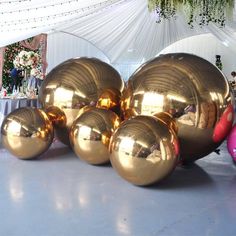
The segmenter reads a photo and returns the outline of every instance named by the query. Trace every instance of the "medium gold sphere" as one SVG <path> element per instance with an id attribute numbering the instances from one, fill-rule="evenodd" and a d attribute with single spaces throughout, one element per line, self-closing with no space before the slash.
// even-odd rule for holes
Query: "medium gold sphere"
<path id="1" fill-rule="evenodd" d="M 159 181 L 171 173 L 177 165 L 178 161 L 179 150 L 177 137 L 172 129 L 168 129 L 168 127 L 162 120 L 149 116 L 137 116 L 128 120 L 124 121 L 111 137 L 109 149 L 111 154 L 110 159 L 112 165 L 119 175 L 128 181 L 136 185 L 149 185 Z"/>
<path id="2" fill-rule="evenodd" d="M 59 139 L 65 144 L 69 144 L 69 131 L 72 124 L 78 116 L 78 113 L 81 108 L 87 105 L 96 106 L 98 100 L 101 93 L 106 89 L 116 89 L 121 92 L 123 91 L 124 84 L 118 72 L 112 67 L 106 63 L 94 58 L 77 58 L 65 61 L 56 67 L 48 74 L 41 87 L 39 93 L 39 99 L 44 109 L 52 106 L 57 107 L 63 111 L 66 117 L 66 124 L 62 127 L 59 128 L 55 127 L 56 133 Z"/>
<path id="3" fill-rule="evenodd" d="M 122 99 L 122 106 L 125 118 L 127 118 L 138 115 L 153 115 L 160 112 L 169 112 L 175 119 L 178 131 L 178 135 L 180 142 L 181 158 L 185 163 L 194 161 L 208 154 L 217 148 L 229 133 L 221 131 L 215 132 L 215 128 L 221 119 L 227 108 L 231 110 L 231 118 L 225 124 L 228 128 L 224 130 L 230 130 L 233 122 L 233 111 L 232 106 L 234 100 L 227 81 L 221 71 L 215 66 L 206 60 L 195 55 L 182 53 L 168 54 L 162 55 L 146 63 L 135 72 L 128 81 L 126 90 L 123 94 Z"/>
<path id="4" fill-rule="evenodd" d="M 97 108 L 91 108 L 79 116 L 74 122 L 71 128 L 70 135 L 70 139 L 71 145 L 74 151 L 79 158 L 91 164 L 103 164 L 109 162 L 109 153 L 108 148 L 111 136 L 115 129 L 119 126 L 120 120 L 118 116 L 113 112 L 109 110 Z"/>
<path id="5" fill-rule="evenodd" d="M 39 156 L 48 149 L 52 142 L 53 138 L 53 127 L 51 122 L 48 118 L 45 112 L 36 108 L 32 108 L 26 107 L 15 110 L 7 116 L 5 118 L 2 124 L 1 128 L 2 142 L 4 147 L 17 157 L 21 159 L 32 159 Z"/>

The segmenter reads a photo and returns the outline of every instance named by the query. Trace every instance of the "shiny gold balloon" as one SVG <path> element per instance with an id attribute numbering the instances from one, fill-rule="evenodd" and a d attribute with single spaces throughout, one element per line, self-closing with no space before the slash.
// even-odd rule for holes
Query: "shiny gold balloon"
<path id="1" fill-rule="evenodd" d="M 112 165 L 119 175 L 128 181 L 136 185 L 148 185 L 159 181 L 168 175 L 173 171 L 177 164 L 179 155 L 178 150 L 179 150 L 177 137 L 172 129 L 168 129 L 167 125 L 159 119 L 149 116 L 137 116 L 128 120 L 124 121 L 111 137 L 109 149 L 111 154 L 110 158 Z"/>
<path id="2" fill-rule="evenodd" d="M 66 120 L 66 116 L 64 112 L 60 109 L 59 108 L 54 106 L 49 106 L 51 107 L 48 107 L 44 110 L 46 113 L 49 119 L 51 120 L 52 124 L 58 127 L 65 127 L 66 123 L 67 123 Z"/>
<path id="3" fill-rule="evenodd" d="M 90 110 L 86 111 L 78 117 L 71 127 L 70 138 L 71 145 L 74 151 L 79 158 L 91 164 L 103 164 L 109 161 L 109 153 L 108 148 L 111 136 L 115 129 L 119 126 L 120 122 L 119 117 L 113 112 L 109 110 L 97 108 L 91 108 Z"/>
<path id="4" fill-rule="evenodd" d="M 36 108 L 32 108 L 26 107 L 15 110 L 7 116 L 5 118 L 2 124 L 1 130 L 2 140 L 4 147 L 8 150 L 14 155 L 21 159 L 30 159 L 34 158 L 38 156 L 47 150 L 51 144 L 53 139 L 53 127 L 51 122 L 48 118 L 45 112 Z"/>
<path id="5" fill-rule="evenodd" d="M 113 88 L 109 89 L 111 88 L 104 90 L 99 97 L 96 107 L 101 108 L 103 108 L 108 109 L 114 111 L 119 117 L 121 113 L 120 110 L 120 104 L 121 92 L 118 90 Z"/>
<path id="6" fill-rule="evenodd" d="M 154 114 L 155 117 L 162 120 L 168 127 L 169 129 L 173 129 L 173 130 L 176 134 L 176 136 L 178 132 L 178 128 L 174 118 L 173 117 L 170 113 L 166 112 L 161 112 Z"/>
<path id="7" fill-rule="evenodd" d="M 122 92 L 124 84 L 118 72 L 112 67 L 106 63 L 94 58 L 77 58 L 75 59 L 71 59 L 62 63 L 53 69 L 47 76 L 43 83 L 39 92 L 39 99 L 44 109 L 52 106 L 57 107 L 65 113 L 66 117 L 66 125 L 59 128 L 55 127 L 58 138 L 66 144 L 69 144 L 69 130 L 74 120 L 77 118 L 79 110 L 86 105 L 96 106 L 98 100 L 101 93 L 106 89 L 115 89 Z"/>
<path id="8" fill-rule="evenodd" d="M 191 54 L 180 53 L 162 55 L 146 63 L 134 73 L 128 81 L 127 88 L 122 98 L 122 107 L 126 118 L 138 115 L 153 115 L 160 112 L 168 112 L 175 118 L 178 130 L 178 136 L 180 140 L 180 144 L 181 156 L 185 163 L 193 161 L 208 154 L 217 148 L 226 137 L 228 133 L 221 129 L 217 129 L 215 133 L 215 128 L 220 121 L 227 108 L 231 111 L 231 117 L 225 124 L 228 128 L 224 130 L 230 130 L 233 120 L 233 110 L 231 109 L 233 102 L 233 98 L 227 80 L 218 68 L 204 59 Z"/>

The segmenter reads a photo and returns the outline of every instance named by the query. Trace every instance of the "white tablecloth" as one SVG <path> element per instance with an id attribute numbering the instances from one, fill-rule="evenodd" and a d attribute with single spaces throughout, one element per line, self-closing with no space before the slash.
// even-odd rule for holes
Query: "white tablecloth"
<path id="1" fill-rule="evenodd" d="M 12 112 L 14 110 L 21 107 L 40 107 L 38 100 L 39 99 L 34 99 L 22 98 L 20 99 L 0 99 L 0 128 L 2 123 L 2 122 L 5 116 Z"/>

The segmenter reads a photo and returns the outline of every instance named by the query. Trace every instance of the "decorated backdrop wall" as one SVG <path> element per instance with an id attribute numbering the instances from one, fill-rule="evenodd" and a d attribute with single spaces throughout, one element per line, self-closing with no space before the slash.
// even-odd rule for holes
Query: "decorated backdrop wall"
<path id="1" fill-rule="evenodd" d="M 2 80 L 2 84 L 3 88 L 9 89 L 9 86 L 11 82 L 11 77 L 10 73 L 13 68 L 14 68 L 13 61 L 18 53 L 23 50 L 28 51 L 30 51 L 30 49 L 28 49 L 20 44 L 19 42 L 12 44 L 8 46 L 5 48 L 4 59 L 3 69 Z M 35 50 L 35 52 L 38 52 L 40 50 Z"/>

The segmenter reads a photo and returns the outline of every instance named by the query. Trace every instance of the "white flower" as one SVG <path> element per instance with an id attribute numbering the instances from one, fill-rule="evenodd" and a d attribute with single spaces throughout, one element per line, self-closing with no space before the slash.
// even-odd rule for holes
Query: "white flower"
<path id="1" fill-rule="evenodd" d="M 26 58 L 28 54 L 26 51 L 22 50 L 19 54 L 19 58 L 20 56 L 21 58 L 25 56 Z"/>
<path id="2" fill-rule="evenodd" d="M 41 71 L 37 68 L 35 68 L 31 69 L 31 73 L 30 71 L 31 76 L 32 76 L 39 79 L 43 80 L 43 75 Z"/>
<path id="3" fill-rule="evenodd" d="M 32 51 L 27 52 L 23 50 L 18 54 L 13 62 L 13 63 L 16 68 L 27 69 L 31 70 L 32 68 L 36 68 L 40 60 L 40 58 L 38 54 Z"/>

